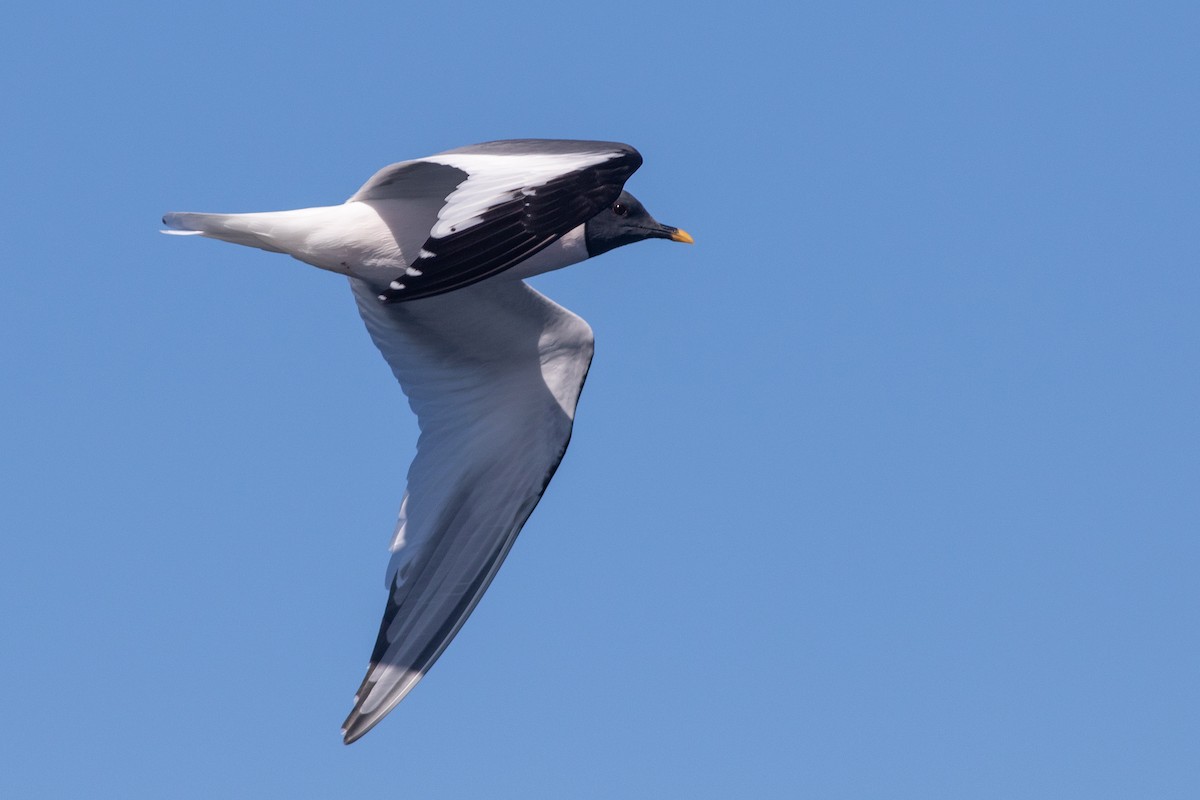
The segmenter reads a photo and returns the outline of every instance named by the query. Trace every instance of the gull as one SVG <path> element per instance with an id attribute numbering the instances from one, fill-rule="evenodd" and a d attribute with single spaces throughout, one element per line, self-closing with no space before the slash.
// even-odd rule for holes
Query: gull
<path id="1" fill-rule="evenodd" d="M 275 212 L 230 214 L 175 212 L 164 215 L 165 233 L 207 237 L 284 254 L 325 270 L 346 275 L 366 328 L 406 395 L 420 430 L 390 547 L 391 556 L 386 574 L 387 603 L 368 668 L 342 730 L 346 745 L 364 736 L 408 694 L 448 646 L 486 590 L 557 469 L 570 439 L 577 404 L 593 355 L 593 331 L 583 319 L 531 288 L 523 279 L 573 264 L 627 244 L 653 238 L 693 243 L 687 232 L 657 222 L 623 186 L 643 162 L 635 148 L 615 142 L 523 139 L 482 143 L 383 167 L 343 204 Z"/>

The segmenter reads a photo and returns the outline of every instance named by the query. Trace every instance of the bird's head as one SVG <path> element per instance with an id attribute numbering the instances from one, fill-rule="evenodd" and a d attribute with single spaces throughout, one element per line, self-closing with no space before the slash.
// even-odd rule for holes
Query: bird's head
<path id="1" fill-rule="evenodd" d="M 592 217 L 585 225 L 585 243 L 590 258 L 621 246 L 650 238 L 661 238 L 684 243 L 693 243 L 693 238 L 683 230 L 661 224 L 650 215 L 636 198 L 624 190 L 609 207 Z"/>

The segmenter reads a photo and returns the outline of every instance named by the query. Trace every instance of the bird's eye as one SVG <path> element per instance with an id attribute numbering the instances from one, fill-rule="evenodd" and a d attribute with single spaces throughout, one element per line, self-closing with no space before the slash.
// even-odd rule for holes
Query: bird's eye
<path id="1" fill-rule="evenodd" d="M 619 216 L 625 216 L 628 212 L 628 208 L 625 203 L 620 202 L 616 202 L 612 207 L 612 211 Z"/>

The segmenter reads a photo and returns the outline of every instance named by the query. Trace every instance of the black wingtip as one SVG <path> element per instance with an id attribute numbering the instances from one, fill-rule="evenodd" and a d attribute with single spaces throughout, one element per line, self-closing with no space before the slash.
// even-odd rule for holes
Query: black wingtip
<path id="1" fill-rule="evenodd" d="M 343 744 L 350 745 L 357 741 L 372 729 L 382 718 L 360 713 L 359 709 L 361 704 L 357 702 L 357 697 L 355 707 L 342 724 Z"/>
<path id="2" fill-rule="evenodd" d="M 361 729 L 359 724 L 363 718 L 358 712 L 358 703 L 356 702 L 355 708 L 348 716 L 346 720 L 342 723 L 341 731 L 343 738 L 343 744 L 350 745 L 359 739 L 366 731 Z"/>

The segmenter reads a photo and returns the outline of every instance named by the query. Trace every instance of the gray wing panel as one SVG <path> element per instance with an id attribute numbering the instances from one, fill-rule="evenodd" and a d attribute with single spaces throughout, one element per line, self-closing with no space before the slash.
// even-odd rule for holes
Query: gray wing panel
<path id="1" fill-rule="evenodd" d="M 401 199 L 422 201 L 430 206 L 435 216 L 447 196 L 469 176 L 465 171 L 451 166 L 420 160 L 413 160 L 390 165 L 381 169 L 366 182 L 348 201 L 358 201 Z"/>
<path id="2" fill-rule="evenodd" d="M 397 163 L 381 169 L 346 202 L 361 202 L 372 207 L 388 227 L 407 264 L 414 264 L 418 259 L 423 244 L 428 238 L 446 198 L 468 177 L 466 172 L 455 167 L 418 160 Z M 391 277 L 401 278 L 402 274 L 398 273 Z"/>
<path id="3" fill-rule="evenodd" d="M 580 140 L 530 139 L 513 139 L 486 142 L 448 150 L 437 155 L 456 154 L 474 154 L 526 156 L 619 153 L 638 155 L 632 146 L 620 142 Z M 639 165 L 642 159 L 637 155 Z"/>

